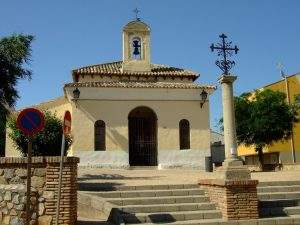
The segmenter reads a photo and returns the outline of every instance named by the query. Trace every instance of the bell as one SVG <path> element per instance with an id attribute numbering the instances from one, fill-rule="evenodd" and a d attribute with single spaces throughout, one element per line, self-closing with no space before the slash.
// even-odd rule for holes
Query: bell
<path id="1" fill-rule="evenodd" d="M 133 54 L 135 55 L 139 55 L 140 54 L 139 49 L 140 48 L 136 47 L 135 46 Z"/>
<path id="2" fill-rule="evenodd" d="M 136 55 L 140 55 L 139 47 L 140 49 L 139 41 L 138 40 L 134 40 L 133 43 L 134 50 L 133 54 Z"/>

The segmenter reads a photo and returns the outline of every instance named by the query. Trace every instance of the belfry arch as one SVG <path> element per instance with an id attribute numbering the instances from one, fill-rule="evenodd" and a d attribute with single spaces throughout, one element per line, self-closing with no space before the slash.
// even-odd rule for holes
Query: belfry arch
<path id="1" fill-rule="evenodd" d="M 157 118 L 156 114 L 153 110 L 145 106 L 141 106 L 134 109 L 129 113 L 128 117 L 129 151 L 129 162 L 130 166 L 157 166 Z"/>

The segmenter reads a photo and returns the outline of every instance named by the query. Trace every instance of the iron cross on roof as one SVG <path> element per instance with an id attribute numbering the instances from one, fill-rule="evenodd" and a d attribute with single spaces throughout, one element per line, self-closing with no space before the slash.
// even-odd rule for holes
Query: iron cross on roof
<path id="1" fill-rule="evenodd" d="M 220 60 L 218 60 L 215 62 L 218 67 L 223 71 L 225 75 L 229 75 L 229 70 L 235 65 L 235 61 L 231 60 L 233 61 L 228 60 L 229 57 L 232 56 L 233 52 L 234 51 L 236 55 L 239 50 L 237 46 L 231 47 L 232 42 L 226 42 L 226 40 L 224 40 L 228 37 L 224 34 L 222 34 L 218 36 L 222 39 L 221 43 L 217 43 L 216 46 L 213 43 L 210 47 L 212 52 L 217 49 L 217 53 L 219 57 L 220 56 L 224 58 Z"/>
<path id="2" fill-rule="evenodd" d="M 141 11 L 137 8 L 136 7 L 133 11 L 135 14 L 135 18 L 138 22 L 140 19 L 138 15 L 140 12 Z"/>

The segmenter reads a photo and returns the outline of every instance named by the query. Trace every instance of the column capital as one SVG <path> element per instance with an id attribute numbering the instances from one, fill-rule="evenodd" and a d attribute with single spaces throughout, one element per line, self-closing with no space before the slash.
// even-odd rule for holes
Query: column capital
<path id="1" fill-rule="evenodd" d="M 223 83 L 233 83 L 237 78 L 237 76 L 231 75 L 226 75 L 225 74 L 221 75 L 218 79 L 218 82 L 222 84 Z"/>

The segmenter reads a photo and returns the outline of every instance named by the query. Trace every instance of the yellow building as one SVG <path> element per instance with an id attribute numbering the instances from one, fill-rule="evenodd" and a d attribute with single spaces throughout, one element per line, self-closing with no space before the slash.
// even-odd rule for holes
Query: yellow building
<path id="1" fill-rule="evenodd" d="M 150 52 L 150 27 L 138 19 L 127 24 L 123 29 L 123 59 L 119 61 L 83 67 L 72 71 L 73 82 L 64 85 L 64 97 L 35 106 L 41 108 L 56 111 L 58 115 L 62 115 L 65 110 L 70 110 L 72 117 L 72 133 L 74 141 L 72 145 L 71 154 L 80 157 L 80 165 L 85 166 L 121 168 L 132 166 L 155 166 L 159 168 L 172 167 L 195 167 L 205 169 L 205 156 L 210 156 L 210 133 L 208 97 L 204 103 L 203 98 L 206 92 L 209 96 L 216 88 L 213 86 L 200 85 L 194 82 L 200 75 L 189 70 L 163 65 L 151 63 Z M 18 153 L 7 135 L 6 156 L 16 156 Z M 80 93 L 78 100 L 75 95 Z"/>
<path id="2" fill-rule="evenodd" d="M 264 148 L 264 159 L 266 164 L 284 163 L 293 163 L 294 157 L 296 162 L 300 162 L 300 124 L 299 122 L 294 125 L 293 131 L 293 137 L 289 140 L 281 142 L 276 142 L 271 146 Z M 286 78 L 265 86 L 263 89 L 270 89 L 276 91 L 280 91 L 286 93 L 290 103 L 294 103 L 296 96 L 300 94 L 300 74 L 295 74 L 290 76 L 286 76 Z M 258 160 L 254 148 L 252 147 L 239 146 L 238 150 L 239 156 L 245 156 L 246 164 L 255 164 Z M 294 150 L 295 154 L 292 154 Z"/>

